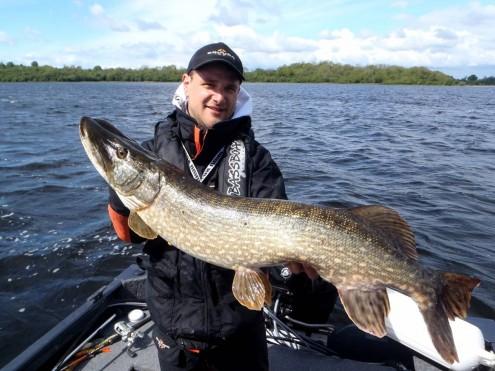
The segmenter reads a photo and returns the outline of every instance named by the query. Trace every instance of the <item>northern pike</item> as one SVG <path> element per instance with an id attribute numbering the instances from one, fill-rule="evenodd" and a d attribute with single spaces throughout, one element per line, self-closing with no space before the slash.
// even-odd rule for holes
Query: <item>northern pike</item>
<path id="1" fill-rule="evenodd" d="M 271 285 L 260 268 L 292 261 L 304 263 L 314 267 L 321 277 L 336 286 L 342 304 L 350 319 L 362 330 L 379 337 L 386 335 L 385 319 L 390 309 L 386 288 L 394 289 L 411 297 L 419 307 L 435 347 L 446 362 L 459 361 L 448 319 L 467 316 L 472 291 L 479 283 L 479 279 L 453 273 L 442 273 L 422 266 L 418 263 L 414 233 L 397 212 L 387 207 L 375 205 L 339 209 L 282 200 L 249 198 L 223 195 L 185 176 L 184 172 L 144 149 L 135 141 L 127 137 L 108 122 L 84 117 L 80 121 L 80 136 L 87 155 L 97 170 L 115 191 L 131 213 L 129 217 L 129 227 L 141 236 L 151 239 L 159 235 L 172 245 L 193 256 L 218 266 L 235 270 L 232 289 L 237 301 L 251 309 L 260 310 L 271 298 Z"/>

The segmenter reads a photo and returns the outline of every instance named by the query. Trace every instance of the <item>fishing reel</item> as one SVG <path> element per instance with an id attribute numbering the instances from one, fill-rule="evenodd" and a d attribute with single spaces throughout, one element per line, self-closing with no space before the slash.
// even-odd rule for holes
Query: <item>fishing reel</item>
<path id="1" fill-rule="evenodd" d="M 285 266 L 270 268 L 269 273 L 273 288 L 273 303 L 271 308 L 277 317 L 285 321 L 289 321 L 293 326 L 297 327 L 304 324 L 326 324 L 336 302 L 338 294 L 334 286 L 320 278 L 313 280 L 309 279 L 304 273 L 294 274 Z"/>
<path id="2" fill-rule="evenodd" d="M 141 339 L 144 338 L 144 334 L 137 329 L 143 325 L 150 320 L 150 315 L 142 310 L 140 309 L 135 309 L 128 313 L 128 321 L 119 321 L 114 324 L 114 331 L 120 336 L 122 340 L 126 345 L 126 350 L 128 355 L 133 358 L 136 356 L 136 353 L 131 349 L 137 339 Z"/>

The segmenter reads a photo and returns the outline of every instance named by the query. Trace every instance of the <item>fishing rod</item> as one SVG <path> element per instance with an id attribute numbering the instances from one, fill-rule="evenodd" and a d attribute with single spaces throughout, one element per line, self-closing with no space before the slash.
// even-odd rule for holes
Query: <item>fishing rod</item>
<path id="1" fill-rule="evenodd" d="M 92 339 L 93 339 L 99 331 L 105 327 L 112 321 L 113 321 L 116 316 L 116 314 L 114 314 L 111 316 L 101 325 L 93 332 L 78 346 L 57 364 L 52 370 L 53 371 L 61 371 L 61 367 L 70 359 L 80 350 Z"/>

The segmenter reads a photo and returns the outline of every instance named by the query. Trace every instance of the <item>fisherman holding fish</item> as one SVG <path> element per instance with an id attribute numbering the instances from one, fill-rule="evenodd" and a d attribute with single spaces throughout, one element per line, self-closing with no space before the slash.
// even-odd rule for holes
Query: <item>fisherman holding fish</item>
<path id="1" fill-rule="evenodd" d="M 420 265 L 414 233 L 397 211 L 381 205 L 369 205 L 347 208 L 334 208 L 284 200 L 285 194 L 281 174 L 268 152 L 255 141 L 251 130 L 249 97 L 240 87 L 243 77 L 242 65 L 233 51 L 224 44 L 213 44 L 199 49 L 193 57 L 174 98 L 177 109 L 164 121 L 157 124 L 154 139 L 141 146 L 104 120 L 81 117 L 80 138 L 89 159 L 115 192 L 111 197 L 109 211 L 118 235 L 125 241 L 138 241 L 132 231 L 148 241 L 144 248 L 150 258 L 142 264 L 148 271 L 148 306 L 157 325 L 154 337 L 163 367 L 167 369 L 239 369 L 267 370 L 267 355 L 261 311 L 265 303 L 270 305 L 272 289 L 266 273 L 260 269 L 292 261 L 312 266 L 321 278 L 335 286 L 345 312 L 358 328 L 379 338 L 387 334 L 386 319 L 391 311 L 388 290 L 395 290 L 410 297 L 423 319 L 428 338 L 443 362 L 450 365 L 460 360 L 449 320 L 466 317 L 473 289 L 479 285 L 479 279 L 451 272 L 442 272 Z M 232 295 L 227 292 L 231 283 Z"/>
<path id="2" fill-rule="evenodd" d="M 144 143 L 144 147 L 168 162 L 185 171 L 186 175 L 224 194 L 256 198 L 287 199 L 281 172 L 267 150 L 255 140 L 251 125 L 252 106 L 250 96 L 240 85 L 244 79 L 242 62 L 234 51 L 224 43 L 213 43 L 200 48 L 192 57 L 172 100 L 175 110 L 164 120 L 156 124 L 154 138 Z M 262 311 L 249 310 L 235 299 L 232 293 L 234 271 L 216 266 L 195 258 L 175 248 L 162 238 L 146 240 L 144 251 L 148 256 L 141 264 L 147 271 L 147 300 L 151 315 L 156 325 L 153 337 L 158 350 L 161 370 L 207 369 L 230 370 L 268 370 L 267 346 Z M 120 239 L 130 242 L 141 242 L 144 240 L 128 228 L 129 211 L 112 189 L 108 211 L 115 230 Z M 296 273 L 305 270 L 312 279 L 318 276 L 315 271 L 298 263 L 291 263 L 290 268 Z M 232 249 L 236 249 L 236 242 L 232 241 Z"/>

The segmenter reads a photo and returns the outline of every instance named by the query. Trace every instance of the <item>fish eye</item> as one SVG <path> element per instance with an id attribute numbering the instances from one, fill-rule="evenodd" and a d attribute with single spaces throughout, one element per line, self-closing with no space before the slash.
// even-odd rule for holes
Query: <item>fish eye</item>
<path id="1" fill-rule="evenodd" d="M 127 157 L 128 151 L 127 149 L 122 147 L 118 147 L 116 150 L 116 154 L 119 159 L 125 159 Z"/>

